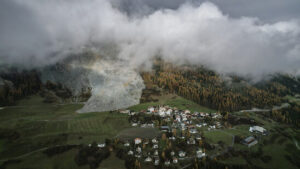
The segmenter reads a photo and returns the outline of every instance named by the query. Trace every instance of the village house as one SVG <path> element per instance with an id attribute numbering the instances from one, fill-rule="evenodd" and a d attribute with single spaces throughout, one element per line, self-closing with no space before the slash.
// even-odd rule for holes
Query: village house
<path id="1" fill-rule="evenodd" d="M 136 145 L 141 143 L 142 141 L 142 139 L 140 138 L 135 138 L 134 142 L 135 142 Z"/>
<path id="2" fill-rule="evenodd" d="M 154 165 L 157 166 L 158 166 L 160 162 L 159 158 L 156 158 L 154 162 Z"/>
<path id="3" fill-rule="evenodd" d="M 196 154 L 197 158 L 201 158 L 207 155 L 200 149 L 196 151 Z"/>
<path id="4" fill-rule="evenodd" d="M 192 134 L 195 134 L 199 132 L 194 128 L 193 128 L 188 131 Z"/>
<path id="5" fill-rule="evenodd" d="M 138 126 L 138 123 L 132 123 L 132 127 L 134 127 Z"/>
<path id="6" fill-rule="evenodd" d="M 102 144 L 98 144 L 97 147 L 102 148 L 103 148 L 107 145 L 104 143 L 100 143 Z"/>
<path id="7" fill-rule="evenodd" d="M 180 158 L 184 158 L 186 156 L 186 152 L 182 151 L 179 151 L 178 155 Z"/>
<path id="8" fill-rule="evenodd" d="M 194 138 L 190 138 L 187 140 L 187 144 L 192 145 L 194 145 L 196 143 Z"/>
<path id="9" fill-rule="evenodd" d="M 172 162 L 174 163 L 172 164 L 177 164 L 178 163 L 178 159 L 175 157 L 174 157 Z"/>
<path id="10" fill-rule="evenodd" d="M 173 141 L 177 139 L 173 136 L 168 138 L 170 139 L 168 140 L 173 140 Z"/>
<path id="11" fill-rule="evenodd" d="M 128 155 L 133 155 L 134 153 L 134 152 L 130 150 L 129 152 L 128 150 Z"/>
<path id="12" fill-rule="evenodd" d="M 160 129 L 161 131 L 166 132 L 170 132 L 170 127 L 168 126 L 161 126 Z"/>
<path id="13" fill-rule="evenodd" d="M 247 138 L 243 140 L 243 144 L 249 146 L 247 147 L 252 147 L 254 145 L 258 143 L 258 141 L 252 136 L 251 136 L 247 137 Z"/>
<path id="14" fill-rule="evenodd" d="M 170 161 L 168 160 L 167 159 L 164 163 L 165 166 L 169 166 L 170 165 Z"/>
<path id="15" fill-rule="evenodd" d="M 143 150 L 139 147 L 137 147 L 136 150 L 137 153 L 141 153 L 142 151 Z"/>
<path id="16" fill-rule="evenodd" d="M 154 138 L 151 140 L 153 144 L 158 143 L 158 140 L 155 138 Z"/>
<path id="17" fill-rule="evenodd" d="M 145 162 L 152 162 L 152 159 L 149 155 L 145 160 Z"/>
<path id="18" fill-rule="evenodd" d="M 123 114 L 129 114 L 130 112 L 130 110 L 121 110 L 120 113 Z"/>
<path id="19" fill-rule="evenodd" d="M 148 112 L 154 113 L 155 109 L 154 107 L 149 107 L 148 110 Z"/>
<path id="20" fill-rule="evenodd" d="M 131 145 L 129 144 L 131 143 L 128 142 L 124 143 L 125 148 L 126 147 L 129 147 Z"/>

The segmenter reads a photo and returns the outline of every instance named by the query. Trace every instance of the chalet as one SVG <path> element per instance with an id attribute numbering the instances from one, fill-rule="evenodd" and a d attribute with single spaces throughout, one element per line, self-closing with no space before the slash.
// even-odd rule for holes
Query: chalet
<path id="1" fill-rule="evenodd" d="M 247 138 L 243 140 L 243 144 L 248 146 L 249 147 L 250 147 L 258 143 L 258 141 L 252 136 L 251 136 L 247 137 Z"/>

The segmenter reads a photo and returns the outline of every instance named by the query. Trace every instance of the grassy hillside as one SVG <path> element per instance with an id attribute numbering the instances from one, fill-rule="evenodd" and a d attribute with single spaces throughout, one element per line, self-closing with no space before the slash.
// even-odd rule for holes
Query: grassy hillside
<path id="1" fill-rule="evenodd" d="M 118 114 L 113 114 L 106 112 L 100 113 L 79 114 L 74 112 L 83 106 L 82 105 L 76 104 L 67 104 L 63 105 L 57 104 L 47 104 L 42 102 L 43 99 L 38 96 L 33 96 L 20 101 L 16 106 L 10 107 L 6 107 L 0 111 L 0 161 L 4 161 L 8 159 L 14 159 L 15 157 L 26 158 L 29 156 L 35 158 L 35 154 L 40 152 L 46 148 L 57 145 L 74 144 L 88 144 L 94 141 L 101 142 L 106 138 L 110 138 L 116 135 L 121 130 L 130 127 L 126 115 Z"/>
<path id="2" fill-rule="evenodd" d="M 148 108 L 149 106 L 168 105 L 172 107 L 176 107 L 183 110 L 188 109 L 192 111 L 205 112 L 215 112 L 217 111 L 200 105 L 192 101 L 186 99 L 175 94 L 162 94 L 164 95 L 154 97 L 159 101 L 155 102 L 152 102 L 142 103 L 138 105 L 131 107 L 128 109 L 135 111 L 144 110 Z"/>

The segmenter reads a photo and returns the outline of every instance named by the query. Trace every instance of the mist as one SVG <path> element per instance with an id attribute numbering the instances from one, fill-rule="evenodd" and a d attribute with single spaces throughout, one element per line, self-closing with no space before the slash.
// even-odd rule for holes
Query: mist
<path id="1" fill-rule="evenodd" d="M 125 6 L 117 0 L 54 0 L 50 1 L 30 0 L 1 0 L 0 5 L 0 63 L 28 67 L 39 67 L 59 62 L 71 54 L 76 54 L 89 47 L 97 48 L 101 52 L 124 61 L 133 69 L 142 67 L 151 68 L 151 61 L 154 57 L 159 56 L 168 61 L 178 64 L 206 65 L 220 73 L 234 73 L 240 75 L 246 75 L 256 79 L 260 79 L 269 74 L 280 72 L 296 74 L 300 74 L 300 21 L 295 17 L 285 17 L 274 20 L 262 19 L 253 15 L 247 16 L 225 13 L 214 3 L 210 2 L 178 1 L 177 5 L 170 7 L 166 5 L 159 7 L 159 4 L 150 5 L 141 1 L 136 1 L 136 6 Z M 116 52 L 109 53 L 103 51 L 110 51 L 112 47 Z"/>

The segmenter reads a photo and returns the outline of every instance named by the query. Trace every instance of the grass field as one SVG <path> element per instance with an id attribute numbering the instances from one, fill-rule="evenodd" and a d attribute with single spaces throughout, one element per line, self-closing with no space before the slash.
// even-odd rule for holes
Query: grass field
<path id="1" fill-rule="evenodd" d="M 270 134 L 266 136 L 262 136 L 258 141 L 258 144 L 250 148 L 246 147 L 245 145 L 237 144 L 234 145 L 234 149 L 249 152 L 248 154 L 258 152 L 259 148 L 262 148 L 261 156 L 269 156 L 271 161 L 265 162 L 260 158 L 253 158 L 246 157 L 253 164 L 260 167 L 267 168 L 279 168 L 294 169 L 299 168 L 294 164 L 287 159 L 287 156 L 295 160 L 300 159 L 300 150 L 295 146 L 294 139 L 299 140 L 300 135 L 300 130 L 284 124 L 278 123 L 274 121 L 269 119 L 265 119 L 258 113 L 245 113 L 237 112 L 236 115 L 244 117 L 249 117 L 262 124 L 262 126 L 268 130 Z M 249 125 L 238 125 L 231 129 L 226 129 L 222 131 L 224 132 L 245 137 L 252 135 L 254 135 L 247 131 L 249 130 Z M 236 157 L 232 157 L 228 159 L 221 161 L 226 164 L 245 164 L 246 158 L 241 156 Z M 212 134 L 211 138 L 219 138 L 213 135 Z"/>
<path id="2" fill-rule="evenodd" d="M 156 102 L 143 103 L 129 108 L 131 110 L 137 111 L 146 109 L 150 106 L 167 105 L 171 106 L 172 107 L 176 107 L 183 110 L 188 109 L 192 111 L 205 112 L 216 112 L 216 110 L 213 110 L 206 107 L 201 106 L 194 102 L 183 98 L 177 95 L 173 94 L 167 94 L 169 95 L 165 95 L 157 97 L 155 97 L 159 100 Z"/>
<path id="3" fill-rule="evenodd" d="M 213 131 L 206 131 L 204 132 L 204 136 L 209 143 L 216 144 L 220 141 L 224 142 L 227 145 L 231 145 L 232 141 L 232 135 L 229 134 L 221 130 L 217 130 Z"/>
<path id="4" fill-rule="evenodd" d="M 38 96 L 33 96 L 19 102 L 16 106 L 10 107 L 6 107 L 0 111 L 0 127 L 1 131 L 7 131 L 10 133 L 18 133 L 18 138 L 13 138 L 9 141 L 0 140 L 0 161 L 4 161 L 8 159 L 13 159 L 16 157 L 20 157 L 25 164 L 23 165 L 31 164 L 31 160 L 36 161 L 36 158 L 43 158 L 43 156 L 39 155 L 39 150 L 56 145 L 73 144 L 88 144 L 94 141 L 101 142 L 106 138 L 111 138 L 113 137 L 122 130 L 130 127 L 128 120 L 126 115 L 115 113 L 109 113 L 107 112 L 99 113 L 79 114 L 74 112 L 83 106 L 79 104 L 67 104 L 63 105 L 53 104 L 46 104 L 42 102 L 42 98 Z M 44 159 L 50 161 L 51 164 L 55 164 L 55 159 Z M 60 162 L 59 158 L 56 159 Z M 42 168 L 47 168 L 46 166 Z M 42 159 L 37 160 L 41 161 Z"/>
<path id="5" fill-rule="evenodd" d="M 110 157 L 103 161 L 98 168 L 99 169 L 126 169 L 125 164 L 125 162 L 116 157 L 115 154 L 111 154 Z"/>
<path id="6" fill-rule="evenodd" d="M 288 95 L 288 96 L 283 97 L 291 102 L 298 103 L 296 104 L 300 105 L 300 98 L 297 98 L 293 96 Z"/>

